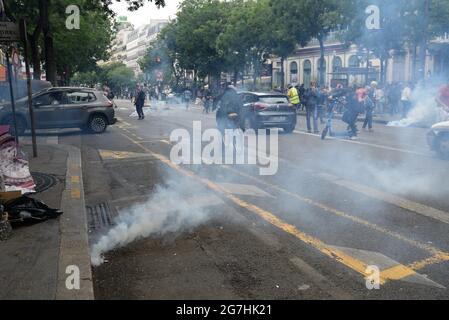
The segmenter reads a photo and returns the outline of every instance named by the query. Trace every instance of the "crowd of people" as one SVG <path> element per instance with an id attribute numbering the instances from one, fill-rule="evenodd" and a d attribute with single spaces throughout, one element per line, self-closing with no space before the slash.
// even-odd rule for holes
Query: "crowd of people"
<path id="1" fill-rule="evenodd" d="M 392 116 L 399 114 L 404 119 L 413 107 L 412 102 L 412 97 L 414 88 L 412 84 L 408 83 L 404 84 L 396 83 L 390 84 L 383 87 L 379 85 L 375 80 L 369 86 L 353 86 L 345 89 L 340 83 L 334 88 L 324 87 L 320 87 L 313 81 L 307 89 L 304 84 L 300 85 L 288 85 L 287 95 L 292 105 L 299 111 L 305 111 L 307 131 L 316 134 L 320 133 L 319 126 L 319 122 L 326 125 L 323 132 L 324 138 L 328 133 L 332 134 L 331 121 L 330 117 L 333 117 L 334 113 L 338 113 L 342 114 L 342 118 L 348 125 L 349 137 L 356 138 L 358 130 L 357 131 L 356 122 L 359 116 L 365 114 L 365 119 L 363 129 L 373 132 L 373 118 L 374 114 L 384 115 L 388 113 Z"/>

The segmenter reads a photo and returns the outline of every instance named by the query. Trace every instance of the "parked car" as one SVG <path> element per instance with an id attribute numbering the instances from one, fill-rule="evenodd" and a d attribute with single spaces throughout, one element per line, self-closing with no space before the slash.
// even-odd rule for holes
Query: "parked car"
<path id="1" fill-rule="evenodd" d="M 441 122 L 436 124 L 432 126 L 431 131 L 427 134 L 427 140 L 429 145 L 432 150 L 437 152 L 441 157 L 445 159 L 449 159 L 449 121 Z"/>
<path id="2" fill-rule="evenodd" d="M 112 125 L 116 123 L 114 107 L 112 102 L 104 96 L 103 92 L 87 88 L 72 88 L 52 87 L 33 94 L 32 101 L 36 128 L 40 129 L 57 128 L 73 128 L 77 127 L 88 130 L 93 133 L 103 133 L 106 129 L 108 125 Z M 28 108 L 28 100 L 26 97 L 16 101 L 16 108 L 17 130 L 19 135 L 23 134 L 26 130 L 30 128 L 30 118 Z M 14 125 L 13 116 L 10 103 L 0 104 L 0 124 L 9 125 L 13 133 L 14 131 Z"/>
<path id="3" fill-rule="evenodd" d="M 14 97 L 17 100 L 27 97 L 28 92 L 27 89 L 27 81 L 20 79 L 13 82 Z M 31 83 L 32 93 L 36 93 L 42 90 L 47 89 L 52 87 L 51 83 L 47 81 L 31 79 Z M 9 82 L 0 82 L 0 103 L 9 103 L 10 99 L 10 91 Z"/>
<path id="4" fill-rule="evenodd" d="M 253 129 L 255 130 L 265 128 L 282 128 L 285 132 L 290 133 L 294 131 L 297 121 L 297 117 L 296 110 L 290 106 L 289 101 L 287 96 L 282 94 L 276 93 L 248 92 L 240 92 L 243 103 L 242 111 L 240 115 L 241 127 L 244 130 Z"/>

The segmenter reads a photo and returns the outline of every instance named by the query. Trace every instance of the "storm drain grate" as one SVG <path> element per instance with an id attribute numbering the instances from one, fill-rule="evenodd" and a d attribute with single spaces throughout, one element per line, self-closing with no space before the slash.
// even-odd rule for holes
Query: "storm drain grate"
<path id="1" fill-rule="evenodd" d="M 87 213 L 88 219 L 89 229 L 93 231 L 99 230 L 110 227 L 114 225 L 111 210 L 108 203 L 101 203 L 94 206 L 86 206 Z"/>
<path id="2" fill-rule="evenodd" d="M 35 190 L 36 193 L 40 193 L 49 189 L 56 185 L 58 183 L 58 179 L 54 176 L 50 174 L 48 174 L 37 172 L 31 172 L 31 174 L 33 178 L 36 185 Z"/>

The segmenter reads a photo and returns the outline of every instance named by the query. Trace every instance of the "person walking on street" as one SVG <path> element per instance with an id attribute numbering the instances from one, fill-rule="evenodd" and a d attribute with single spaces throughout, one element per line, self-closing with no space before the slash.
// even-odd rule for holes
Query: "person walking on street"
<path id="1" fill-rule="evenodd" d="M 298 111 L 299 111 L 300 104 L 300 100 L 298 92 L 296 88 L 291 84 L 289 84 L 288 87 L 288 91 L 287 95 L 289 99 L 290 102 L 297 112 Z"/>
<path id="2" fill-rule="evenodd" d="M 401 99 L 402 107 L 402 117 L 405 118 L 406 118 L 408 114 L 411 109 L 411 104 L 412 106 L 411 100 L 412 90 L 410 84 L 407 83 L 404 87 L 402 91 Z"/>
<path id="3" fill-rule="evenodd" d="M 346 99 L 345 98 L 346 92 L 341 84 L 338 84 L 336 88 L 327 94 L 327 120 L 326 125 L 322 132 L 321 139 L 324 140 L 328 134 L 332 137 L 334 133 L 332 124 L 334 116 L 334 113 L 338 111 L 338 109 L 341 105 L 345 104 Z"/>
<path id="4" fill-rule="evenodd" d="M 307 131 L 312 134 L 311 117 L 313 117 L 313 129 L 315 134 L 319 133 L 318 122 L 318 109 L 317 107 L 319 103 L 320 98 L 320 94 L 315 83 L 311 83 L 311 87 L 306 91 L 305 96 L 306 113 L 307 125 Z"/>
<path id="5" fill-rule="evenodd" d="M 368 126 L 369 131 L 373 133 L 373 113 L 375 106 L 369 94 L 367 94 L 364 98 L 362 102 L 363 105 L 366 113 L 365 120 L 363 126 L 363 128 L 365 131 Z"/>
<path id="6" fill-rule="evenodd" d="M 192 97 L 192 93 L 187 87 L 186 90 L 184 92 L 183 96 L 186 108 L 186 110 L 188 110 L 190 105 L 190 102 Z"/>
<path id="7" fill-rule="evenodd" d="M 139 86 L 137 90 L 135 101 L 135 105 L 137 113 L 139 117 L 139 120 L 143 120 L 145 117 L 143 110 L 143 109 L 145 102 L 146 96 L 145 98 L 145 93 L 141 87 Z"/>
<path id="8" fill-rule="evenodd" d="M 376 90 L 375 97 L 375 105 L 377 109 L 377 113 L 382 115 L 383 113 L 384 115 L 385 99 L 385 95 L 384 90 L 380 87 L 379 86 Z"/>

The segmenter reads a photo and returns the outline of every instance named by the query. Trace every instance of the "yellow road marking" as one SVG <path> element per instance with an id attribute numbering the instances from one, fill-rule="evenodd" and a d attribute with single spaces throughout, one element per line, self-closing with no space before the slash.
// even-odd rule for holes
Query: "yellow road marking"
<path id="1" fill-rule="evenodd" d="M 139 143 L 134 141 L 129 137 L 124 134 L 121 134 L 125 137 L 171 168 L 205 185 L 214 191 L 221 194 L 237 205 L 249 211 L 254 213 L 266 221 L 287 233 L 294 236 L 301 241 L 313 247 L 329 257 L 341 263 L 366 277 L 369 275 L 366 271 L 368 266 L 361 261 L 344 253 L 339 250 L 332 248 L 328 246 L 320 240 L 299 230 L 294 226 L 285 222 L 272 213 L 257 206 L 247 202 L 231 194 L 221 187 L 208 179 L 202 178 L 190 171 L 186 170 L 175 164 L 165 157 L 152 151 Z M 388 280 L 398 280 L 398 272 L 393 272 L 389 271 L 382 275 L 381 279 L 381 283 L 384 283 Z M 403 269 L 407 269 L 407 267 L 401 265 Z M 410 275 L 410 274 L 403 272 L 404 274 Z"/>
<path id="2" fill-rule="evenodd" d="M 136 158 L 140 158 L 150 156 L 147 154 L 138 153 L 123 151 L 102 150 L 99 150 L 100 155 L 103 160 L 118 160 Z M 134 143 L 138 143 L 137 141 L 133 141 Z"/>
<path id="3" fill-rule="evenodd" d="M 71 176 L 71 182 L 74 183 L 80 183 L 80 176 Z"/>
<path id="4" fill-rule="evenodd" d="M 76 188 L 74 189 L 72 189 L 71 192 L 71 197 L 74 199 L 79 199 L 81 198 L 81 194 L 80 189 Z"/>
<path id="5" fill-rule="evenodd" d="M 400 234 L 355 216 L 350 215 L 344 212 L 314 201 L 314 200 L 306 198 L 285 189 L 275 184 L 266 182 L 260 179 L 239 171 L 228 166 L 222 166 L 226 169 L 246 178 L 254 181 L 286 194 L 308 204 L 319 208 L 324 211 L 355 222 L 378 232 L 385 234 L 407 243 L 417 248 L 424 250 L 433 255 L 432 259 L 428 259 L 424 260 L 433 264 L 440 262 L 449 261 L 449 253 L 447 253 L 429 245 L 410 239 Z M 425 262 L 416 265 L 421 269 L 427 265 Z M 411 268 L 418 271 L 418 268 Z"/>
<path id="6" fill-rule="evenodd" d="M 247 174 L 241 172 L 228 166 L 223 166 L 223 168 L 227 169 L 247 178 L 287 194 L 301 201 L 324 210 L 326 212 L 331 213 L 359 224 L 381 233 L 385 234 L 407 243 L 415 247 L 425 251 L 432 255 L 431 257 L 418 261 L 413 262 L 408 265 L 409 268 L 416 271 L 424 268 L 427 266 L 448 261 L 449 261 L 449 254 L 437 248 L 408 238 L 400 234 L 355 216 L 350 215 L 344 212 L 327 206 L 289 191 L 281 187 L 271 183 L 268 183 L 262 180 Z M 160 140 L 168 145 L 170 145 L 169 140 Z"/>
<path id="7" fill-rule="evenodd" d="M 380 275 L 381 279 L 399 280 L 415 274 L 415 271 L 403 265 L 397 265 L 395 266 L 390 268 L 386 270 L 381 271 Z"/>

